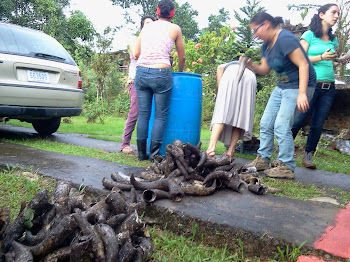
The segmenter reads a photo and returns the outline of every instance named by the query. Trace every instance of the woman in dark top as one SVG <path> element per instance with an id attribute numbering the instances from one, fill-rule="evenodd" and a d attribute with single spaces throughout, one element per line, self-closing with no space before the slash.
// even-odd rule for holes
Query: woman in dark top
<path id="1" fill-rule="evenodd" d="M 271 94 L 260 122 L 260 145 L 257 158 L 251 163 L 245 166 L 250 167 L 255 167 L 258 171 L 265 170 L 264 173 L 269 177 L 293 179 L 295 166 L 294 153 L 294 143 L 291 128 L 294 122 L 294 116 L 296 107 L 302 112 L 306 112 L 309 107 L 307 92 L 309 88 L 313 90 L 316 83 L 316 75 L 313 67 L 299 41 L 292 33 L 279 27 L 283 21 L 281 17 L 274 17 L 264 12 L 259 12 L 250 20 L 250 26 L 253 31 L 254 36 L 260 38 L 264 43 L 261 49 L 261 63 L 257 64 L 248 59 L 247 66 L 251 67 L 258 75 L 267 75 L 272 69 L 277 72 L 278 78 L 277 85 Z M 279 148 L 278 162 L 275 167 L 270 169 L 270 159 L 274 151 L 274 139 L 275 137 Z"/>

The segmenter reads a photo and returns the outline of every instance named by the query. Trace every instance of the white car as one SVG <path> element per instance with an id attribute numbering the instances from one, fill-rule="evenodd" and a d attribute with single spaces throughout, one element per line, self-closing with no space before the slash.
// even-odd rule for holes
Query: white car
<path id="1" fill-rule="evenodd" d="M 17 119 L 31 123 L 36 131 L 41 135 L 49 135 L 57 131 L 60 125 L 61 117 L 66 117 L 79 115 L 82 111 L 83 95 L 81 76 L 81 72 L 73 59 L 61 44 L 50 36 L 40 31 L 7 23 L 0 23 L 0 121 L 6 121 L 10 119 Z"/>

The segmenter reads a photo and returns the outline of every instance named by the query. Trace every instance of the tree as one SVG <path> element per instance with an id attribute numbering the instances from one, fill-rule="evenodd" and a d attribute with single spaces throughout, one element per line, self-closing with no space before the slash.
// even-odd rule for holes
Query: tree
<path id="1" fill-rule="evenodd" d="M 59 0 L 55 1 L 51 0 L 5 0 L 0 4 L 0 9 L 2 16 L 2 20 L 5 20 L 11 23 L 29 27 L 37 29 L 42 30 L 43 26 L 49 24 L 49 21 L 55 17 L 63 17 L 63 8 L 69 6 L 69 0 Z"/>
<path id="2" fill-rule="evenodd" d="M 75 58 L 75 54 L 77 49 L 81 49 L 83 47 L 86 49 L 85 58 L 91 55 L 92 50 L 88 46 L 93 42 L 96 35 L 96 31 L 92 23 L 82 12 L 78 11 L 73 11 L 68 19 L 62 20 L 62 23 L 60 27 L 56 26 L 56 37 Z"/>
<path id="3" fill-rule="evenodd" d="M 3 0 L 1 1 L 0 2 L 0 13 L 1 17 L 0 17 L 2 21 L 9 21 L 9 19 L 12 15 L 12 13 L 15 9 L 15 2 L 12 0 Z"/>
<path id="4" fill-rule="evenodd" d="M 220 33 L 220 28 L 226 25 L 224 23 L 230 19 L 230 13 L 223 8 L 222 7 L 219 11 L 219 14 L 217 15 L 212 14 L 208 16 L 209 25 L 208 27 L 203 29 L 203 32 L 210 31 L 214 31 L 218 33 Z"/>
<path id="5" fill-rule="evenodd" d="M 154 15 L 156 14 L 156 10 L 159 0 L 111 0 L 113 4 L 121 7 L 124 9 L 133 9 L 133 7 L 137 9 L 137 10 L 132 10 L 136 13 L 141 17 L 144 15 Z M 138 9 L 141 5 L 141 10 Z"/>
<path id="6" fill-rule="evenodd" d="M 192 39 L 190 40 L 196 41 L 198 38 L 199 31 L 198 24 L 195 20 L 195 17 L 198 16 L 198 11 L 194 10 L 191 5 L 187 2 L 180 6 L 179 6 L 177 2 L 175 2 L 176 11 L 175 16 L 172 22 L 178 25 L 179 25 L 182 31 L 183 37 L 184 35 L 186 39 Z"/>
<path id="7" fill-rule="evenodd" d="M 74 56 L 76 49 L 81 45 L 93 41 L 95 33 L 95 30 L 92 24 L 83 13 L 76 11 L 72 13 L 68 19 L 63 10 L 69 6 L 69 0 L 6 0 L 0 2 L 0 11 L 2 16 L 2 20 L 15 24 L 40 30 L 50 35 L 56 39 Z"/>
<path id="8" fill-rule="evenodd" d="M 107 27 L 104 31 L 104 35 L 97 35 L 97 45 L 98 51 L 93 59 L 92 64 L 92 68 L 95 72 L 97 81 L 96 86 L 97 90 L 96 97 L 96 102 L 103 101 L 104 97 L 105 89 L 105 82 L 107 81 L 107 77 L 112 68 L 112 64 L 116 64 L 115 61 L 119 58 L 115 58 L 114 54 L 110 53 L 112 44 L 114 32 L 111 28 Z"/>
<path id="9" fill-rule="evenodd" d="M 256 0 L 246 0 L 246 6 L 242 7 L 239 9 L 244 15 L 245 16 L 241 16 L 238 11 L 234 11 L 234 15 L 235 19 L 239 22 L 240 26 L 236 27 L 236 33 L 242 44 L 248 48 L 254 46 L 257 42 L 254 38 L 253 34 L 250 28 L 250 21 L 253 16 L 257 13 L 265 10 L 264 8 L 259 6 L 260 2 Z"/>

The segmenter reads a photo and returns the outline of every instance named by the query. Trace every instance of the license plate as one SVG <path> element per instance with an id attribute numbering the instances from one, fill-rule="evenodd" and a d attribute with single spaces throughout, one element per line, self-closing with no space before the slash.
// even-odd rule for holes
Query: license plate
<path id="1" fill-rule="evenodd" d="M 33 82 L 49 83 L 49 73 L 47 72 L 39 71 L 27 70 L 27 73 L 28 81 Z"/>

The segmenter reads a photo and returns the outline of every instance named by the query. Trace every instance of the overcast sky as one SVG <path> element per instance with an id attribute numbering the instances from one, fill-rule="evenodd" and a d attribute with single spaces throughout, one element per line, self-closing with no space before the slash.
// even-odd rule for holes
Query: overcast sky
<path id="1" fill-rule="evenodd" d="M 111 0 L 70 0 L 72 10 L 80 10 L 91 20 L 98 32 L 102 33 L 104 29 L 108 26 L 114 27 L 117 26 L 125 25 L 124 19 L 122 15 L 124 11 L 119 7 L 113 6 Z M 208 24 L 208 18 L 210 14 L 218 14 L 218 9 L 225 8 L 233 17 L 233 10 L 239 11 L 239 8 L 245 5 L 245 0 L 217 0 L 208 2 L 204 0 L 176 0 L 181 5 L 188 1 L 194 10 L 198 11 L 197 21 L 200 29 L 206 27 Z M 300 4 L 315 3 L 315 0 L 260 0 L 260 6 L 265 7 L 270 14 L 274 16 L 281 16 L 285 19 L 289 19 L 292 24 L 297 24 L 302 22 L 299 12 L 295 11 L 288 11 L 287 7 L 289 3 L 297 5 Z M 133 33 L 135 33 L 139 25 L 139 21 L 137 21 L 137 27 L 133 26 L 129 26 L 123 29 L 117 34 L 113 43 L 113 50 L 125 49 L 129 43 Z M 312 16 L 315 13 L 310 13 L 303 23 L 308 25 Z M 325 4 L 329 2 L 328 0 L 317 0 L 317 4 Z M 230 26 L 238 26 L 237 22 L 230 20 Z"/>

